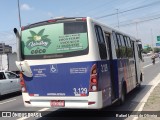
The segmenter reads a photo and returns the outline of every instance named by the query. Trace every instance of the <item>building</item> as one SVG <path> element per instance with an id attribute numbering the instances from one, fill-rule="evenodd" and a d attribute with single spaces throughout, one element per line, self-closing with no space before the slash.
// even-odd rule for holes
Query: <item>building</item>
<path id="1" fill-rule="evenodd" d="M 5 43 L 0 43 L 0 54 L 3 54 L 12 53 L 12 47 L 8 45 L 5 45 Z"/>

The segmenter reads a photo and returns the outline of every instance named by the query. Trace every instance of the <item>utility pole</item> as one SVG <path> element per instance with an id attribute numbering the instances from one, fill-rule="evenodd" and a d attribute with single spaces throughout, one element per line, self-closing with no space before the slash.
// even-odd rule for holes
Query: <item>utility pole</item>
<path id="1" fill-rule="evenodd" d="M 153 33 L 151 28 L 151 40 L 152 50 L 154 54 L 154 48 L 153 37 Z"/>
<path id="2" fill-rule="evenodd" d="M 137 29 L 138 22 L 136 22 L 136 28 L 137 38 L 138 40 L 138 27 Z"/>
<path id="3" fill-rule="evenodd" d="M 115 9 L 117 10 L 117 17 L 118 27 L 119 29 L 119 9 Z"/>
<path id="4" fill-rule="evenodd" d="M 21 18 L 20 9 L 19 0 L 17 0 L 18 5 L 18 9 L 19 21 L 19 26 L 21 29 Z"/>

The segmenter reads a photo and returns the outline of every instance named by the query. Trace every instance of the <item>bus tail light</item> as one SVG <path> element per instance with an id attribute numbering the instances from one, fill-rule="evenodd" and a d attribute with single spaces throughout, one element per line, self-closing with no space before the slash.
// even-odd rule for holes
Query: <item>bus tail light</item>
<path id="1" fill-rule="evenodd" d="M 82 18 L 82 21 L 86 21 L 86 18 Z"/>
<path id="2" fill-rule="evenodd" d="M 21 28 L 21 30 L 22 32 L 25 28 L 23 25 Z"/>
<path id="3" fill-rule="evenodd" d="M 85 17 L 83 18 L 76 18 L 76 21 L 81 21 L 86 22 L 87 20 Z"/>
<path id="4" fill-rule="evenodd" d="M 96 64 L 94 64 L 91 69 L 90 80 L 89 90 L 90 92 L 94 92 L 98 91 L 98 86 L 97 73 L 97 68 Z"/>
<path id="5" fill-rule="evenodd" d="M 93 83 L 97 83 L 97 79 L 96 78 L 92 78 L 91 81 Z"/>
<path id="6" fill-rule="evenodd" d="M 48 20 L 49 23 L 52 23 L 57 21 L 54 19 Z"/>
<path id="7" fill-rule="evenodd" d="M 22 71 L 20 74 L 20 83 L 22 92 L 27 92 L 26 89 L 26 88 L 23 76 Z"/>

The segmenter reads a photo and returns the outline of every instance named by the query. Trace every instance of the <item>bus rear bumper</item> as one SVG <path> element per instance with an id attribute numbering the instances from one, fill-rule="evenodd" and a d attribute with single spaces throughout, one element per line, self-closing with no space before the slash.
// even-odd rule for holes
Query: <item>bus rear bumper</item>
<path id="1" fill-rule="evenodd" d="M 29 93 L 22 93 L 23 97 L 23 101 L 25 106 L 28 107 L 45 107 L 62 108 L 69 108 L 86 109 L 99 109 L 103 107 L 102 95 L 102 91 L 98 91 L 100 92 L 90 92 L 88 96 L 82 96 L 76 97 L 78 96 L 70 97 L 47 97 L 49 96 L 45 97 L 37 96 L 32 97 L 27 94 Z M 64 106 L 62 107 L 56 107 L 51 105 L 51 101 L 53 100 L 57 100 L 57 101 L 59 100 L 64 101 Z"/>

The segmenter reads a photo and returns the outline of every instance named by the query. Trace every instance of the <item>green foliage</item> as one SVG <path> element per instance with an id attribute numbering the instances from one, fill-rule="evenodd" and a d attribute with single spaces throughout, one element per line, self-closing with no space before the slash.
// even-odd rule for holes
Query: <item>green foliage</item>
<path id="1" fill-rule="evenodd" d="M 144 49 L 143 48 L 142 53 L 149 53 L 149 52 L 153 50 L 151 49 L 153 48 L 149 47 Z M 154 52 L 156 53 L 160 52 L 160 48 L 154 48 Z"/>
<path id="2" fill-rule="evenodd" d="M 153 50 L 152 49 L 151 47 L 150 47 L 146 48 L 145 47 L 142 51 L 142 53 L 148 53 Z"/>
<path id="3" fill-rule="evenodd" d="M 154 52 L 156 53 L 160 52 L 160 48 L 154 48 Z"/>

